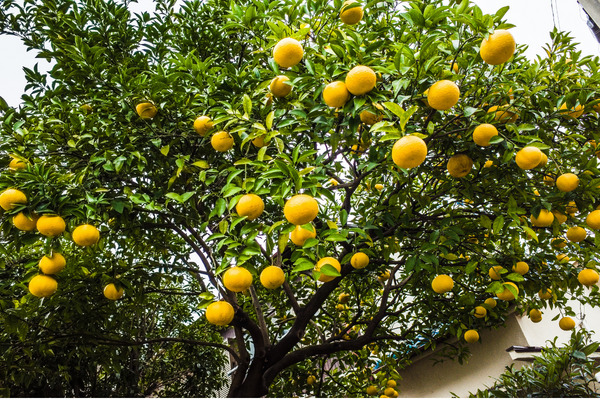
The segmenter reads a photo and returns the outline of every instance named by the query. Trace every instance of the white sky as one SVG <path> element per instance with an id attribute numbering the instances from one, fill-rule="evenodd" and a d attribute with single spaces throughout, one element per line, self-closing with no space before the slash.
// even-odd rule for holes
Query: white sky
<path id="1" fill-rule="evenodd" d="M 586 17 L 576 0 L 472 0 L 486 13 L 493 13 L 502 6 L 507 5 L 511 8 L 505 16 L 505 20 L 517 26 L 511 30 L 518 44 L 529 44 L 529 49 L 525 52 L 528 57 L 533 58 L 537 54 L 543 55 L 542 46 L 550 40 L 549 33 L 555 25 L 564 31 L 570 32 L 577 42 L 581 43 L 579 49 L 586 55 L 600 55 L 600 46 L 586 24 Z M 22 67 L 32 68 L 38 61 L 40 70 L 45 71 L 50 67 L 45 60 L 35 59 L 33 52 L 27 52 L 25 47 L 18 38 L 10 36 L 0 36 L 0 54 L 5 55 L 0 62 L 0 95 L 12 106 L 18 105 L 26 83 Z M 151 0 L 139 0 L 139 4 L 132 3 L 136 11 L 153 9 Z M 554 4 L 554 19 L 551 5 Z"/>

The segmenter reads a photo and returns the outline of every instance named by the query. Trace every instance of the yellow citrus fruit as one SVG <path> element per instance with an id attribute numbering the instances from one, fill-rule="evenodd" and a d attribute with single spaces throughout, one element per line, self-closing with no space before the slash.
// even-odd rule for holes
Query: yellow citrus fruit
<path id="1" fill-rule="evenodd" d="M 88 224 L 77 226 L 72 233 L 72 238 L 75 243 L 80 246 L 91 246 L 98 243 L 100 236 L 100 232 L 95 226 Z"/>
<path id="2" fill-rule="evenodd" d="M 292 86 L 286 83 L 286 82 L 290 81 L 288 77 L 284 75 L 279 75 L 272 80 L 270 84 L 270 90 L 274 97 L 282 98 L 288 95 L 292 91 Z"/>
<path id="3" fill-rule="evenodd" d="M 515 123 L 519 116 L 519 114 L 509 110 L 510 106 L 508 105 L 504 105 L 502 106 L 493 106 L 488 109 L 487 113 L 493 113 L 495 121 L 502 123 Z"/>
<path id="4" fill-rule="evenodd" d="M 562 248 L 566 247 L 567 243 L 566 242 L 563 238 L 556 238 L 552 240 L 551 245 L 556 248 Z"/>
<path id="5" fill-rule="evenodd" d="M 388 387 L 384 390 L 384 395 L 388 396 L 390 398 L 394 396 L 395 389 Z"/>
<path id="6" fill-rule="evenodd" d="M 304 194 L 296 195 L 286 201 L 284 208 L 284 214 L 286 219 L 291 223 L 295 225 L 303 225 L 309 223 L 317 216 L 319 209 L 317 201 L 311 196 Z"/>
<path id="7" fill-rule="evenodd" d="M 338 297 L 338 302 L 341 304 L 347 304 L 351 297 L 349 294 L 345 293 L 341 293 Z"/>
<path id="8" fill-rule="evenodd" d="M 389 279 L 390 279 L 391 275 L 389 271 L 390 270 L 385 270 L 380 276 L 379 274 L 378 280 L 383 283 Z"/>
<path id="9" fill-rule="evenodd" d="M 480 48 L 480 55 L 484 62 L 491 65 L 497 65 L 502 64 L 509 60 L 513 55 L 516 49 L 516 43 L 511 33 L 507 30 L 499 29 L 490 35 L 487 39 L 483 38 Z"/>
<path id="10" fill-rule="evenodd" d="M 600 210 L 593 210 L 586 218 L 586 224 L 592 229 L 596 230 L 600 229 Z"/>
<path id="11" fill-rule="evenodd" d="M 224 273 L 222 278 L 224 286 L 229 290 L 233 292 L 242 292 L 248 289 L 252 285 L 253 278 L 250 272 L 245 268 L 236 266 L 230 268 Z"/>
<path id="12" fill-rule="evenodd" d="M 432 282 L 432 288 L 436 293 L 441 294 L 445 293 L 452 290 L 454 286 L 454 282 L 450 276 L 443 274 L 435 276 Z"/>
<path id="13" fill-rule="evenodd" d="M 587 268 L 579 272 L 578 277 L 578 281 L 582 284 L 586 286 L 590 286 L 594 285 L 598 282 L 600 277 L 598 273 L 595 270 Z"/>
<path id="14" fill-rule="evenodd" d="M 556 260 L 561 264 L 569 263 L 567 262 L 571 259 L 566 254 L 562 253 L 556 256 Z"/>
<path id="15" fill-rule="evenodd" d="M 231 304 L 225 301 L 217 301 L 212 303 L 207 307 L 206 312 L 206 317 L 209 323 L 219 326 L 224 326 L 229 324 L 233 320 L 234 316 L 234 310 Z"/>
<path id="16" fill-rule="evenodd" d="M 150 119 L 154 118 L 157 113 L 157 109 L 154 104 L 153 104 L 149 102 L 145 102 L 138 104 L 136 107 L 136 111 L 139 117 L 143 119 Z"/>
<path id="17" fill-rule="evenodd" d="M 375 184 L 374 187 L 376 190 L 380 191 L 384 189 L 384 185 L 382 184 Z"/>
<path id="18" fill-rule="evenodd" d="M 585 229 L 581 227 L 576 226 L 568 228 L 566 236 L 568 240 L 572 242 L 578 243 L 582 241 L 587 237 L 587 233 Z"/>
<path id="19" fill-rule="evenodd" d="M 378 391 L 377 387 L 373 385 L 371 385 L 367 387 L 366 392 L 367 395 L 372 396 L 377 395 Z"/>
<path id="20" fill-rule="evenodd" d="M 505 282 L 503 286 L 504 286 L 503 291 L 495 294 L 500 300 L 508 301 L 516 299 L 515 298 L 515 297 L 511 291 L 507 288 L 507 285 L 513 286 L 516 290 L 517 296 L 519 292 L 517 285 L 511 282 Z"/>
<path id="21" fill-rule="evenodd" d="M 579 183 L 579 179 L 576 174 L 570 173 L 566 173 L 559 176 L 556 180 L 556 185 L 559 190 L 563 192 L 569 192 L 574 190 L 578 187 Z"/>
<path id="22" fill-rule="evenodd" d="M 566 103 L 563 103 L 560 108 L 559 111 L 561 115 L 571 119 L 576 119 L 580 117 L 583 113 L 584 112 L 584 108 L 582 105 L 578 105 L 571 109 L 567 109 L 567 107 Z"/>
<path id="23" fill-rule="evenodd" d="M 332 257 L 325 257 L 321 259 L 316 263 L 315 267 L 315 271 L 320 271 L 323 266 L 327 264 L 331 265 L 333 267 L 339 272 L 341 272 L 341 266 L 339 262 L 339 261 Z M 336 278 L 334 276 L 330 276 L 323 274 L 322 273 L 318 279 L 322 282 L 328 282 L 334 279 Z"/>
<path id="24" fill-rule="evenodd" d="M 262 199 L 258 195 L 254 194 L 246 194 L 241 197 L 238 202 L 236 206 L 236 212 L 241 216 L 246 216 L 249 221 L 255 220 L 257 218 L 263 213 L 265 205 Z"/>
<path id="25" fill-rule="evenodd" d="M 529 316 L 532 322 L 537 323 L 541 321 L 542 319 L 542 313 L 537 309 L 533 309 L 529 311 Z"/>
<path id="26" fill-rule="evenodd" d="M 354 25 L 361 21 L 363 17 L 363 6 L 358 6 L 350 8 L 348 7 L 356 2 L 353 0 L 348 0 L 343 3 L 342 9 L 340 13 L 340 18 L 343 23 L 347 25 Z"/>
<path id="27" fill-rule="evenodd" d="M 386 382 L 386 387 L 389 388 L 395 388 L 397 386 L 397 382 L 394 380 L 391 379 Z"/>
<path id="28" fill-rule="evenodd" d="M 25 231 L 31 231 L 35 229 L 37 224 L 38 216 L 34 214 L 30 216 L 25 215 L 23 212 L 21 212 L 14 216 L 12 220 L 15 227 L 20 230 Z"/>
<path id="29" fill-rule="evenodd" d="M 575 327 L 575 322 L 572 318 L 568 317 L 564 317 L 559 320 L 559 326 L 562 330 L 566 331 L 573 330 Z"/>
<path id="30" fill-rule="evenodd" d="M 517 273 L 521 275 L 525 275 L 529 270 L 529 266 L 526 262 L 520 261 L 519 261 L 512 267 L 512 271 Z"/>
<path id="31" fill-rule="evenodd" d="M 196 118 L 193 125 L 194 129 L 200 136 L 204 136 L 212 129 L 214 125 L 210 117 L 206 116 L 203 115 Z"/>
<path id="32" fill-rule="evenodd" d="M 552 298 L 552 290 L 550 289 L 540 289 L 539 293 L 538 291 L 538 296 L 543 300 L 547 300 Z"/>
<path id="33" fill-rule="evenodd" d="M 534 227 L 547 227 L 551 226 L 551 225 L 554 220 L 554 215 L 550 211 L 543 209 L 542 209 L 537 217 L 536 218 L 533 214 L 529 217 Z"/>
<path id="34" fill-rule="evenodd" d="M 27 204 L 27 199 L 26 195 L 22 192 L 16 189 L 7 189 L 0 194 L 0 206 L 5 210 L 10 210 L 20 204 Z"/>
<path id="35" fill-rule="evenodd" d="M 356 252 L 352 257 L 350 262 L 352 266 L 356 269 L 361 269 L 366 267 L 369 263 L 369 259 L 368 255 L 362 252 Z"/>
<path id="36" fill-rule="evenodd" d="M 211 144 L 214 149 L 219 152 L 225 152 L 229 150 L 233 147 L 234 143 L 234 139 L 228 132 L 224 131 L 219 131 L 212 136 L 211 140 Z"/>
<path id="37" fill-rule="evenodd" d="M 447 80 L 440 80 L 433 84 L 428 90 L 427 99 L 429 106 L 437 110 L 448 110 L 454 106 L 458 102 L 460 95 L 460 91 L 458 87 L 454 82 Z"/>
<path id="38" fill-rule="evenodd" d="M 484 165 L 484 168 L 489 168 L 493 166 L 493 161 L 491 160 L 487 160 Z"/>
<path id="39" fill-rule="evenodd" d="M 489 267 L 488 274 L 492 280 L 500 280 L 501 278 L 500 272 L 499 271 L 504 268 L 501 266 L 494 266 L 490 268 Z"/>
<path id="40" fill-rule="evenodd" d="M 450 158 L 447 164 L 447 169 L 449 173 L 452 177 L 459 178 L 465 177 L 472 170 L 473 162 L 471 158 L 465 154 L 456 154 Z"/>
<path id="41" fill-rule="evenodd" d="M 350 97 L 350 94 L 347 88 L 345 83 L 341 81 L 336 81 L 329 84 L 324 88 L 322 95 L 323 99 L 327 106 L 335 108 L 340 108 L 344 106 Z"/>
<path id="42" fill-rule="evenodd" d="M 284 272 L 280 267 L 276 266 L 268 266 L 261 272 L 260 277 L 260 281 L 263 286 L 268 289 L 275 289 L 279 287 L 283 284 L 285 280 L 285 276 Z"/>
<path id="43" fill-rule="evenodd" d="M 567 216 L 560 212 L 556 210 L 553 210 L 552 213 L 557 221 L 561 224 L 567 221 Z"/>
<path id="44" fill-rule="evenodd" d="M 361 122 L 365 123 L 365 124 L 370 126 L 375 124 L 383 119 L 383 115 L 379 113 L 373 113 L 367 110 L 363 110 L 359 115 Z M 383 107 L 379 104 L 373 104 L 376 109 L 383 111 Z"/>
<path id="45" fill-rule="evenodd" d="M 492 137 L 498 135 L 498 130 L 494 125 L 488 124 L 481 124 L 474 129 L 473 136 L 473 141 L 478 145 L 484 147 L 489 146 L 489 142 Z"/>
<path id="46" fill-rule="evenodd" d="M 474 343 L 478 341 L 479 339 L 479 335 L 477 331 L 472 329 L 471 330 L 467 330 L 464 334 L 464 338 L 467 343 Z"/>
<path id="47" fill-rule="evenodd" d="M 31 294 L 39 298 L 48 297 L 55 293 L 57 289 L 57 283 L 55 279 L 49 276 L 43 275 L 35 275 L 30 281 L 28 287 Z"/>
<path id="48" fill-rule="evenodd" d="M 54 251 L 50 257 L 45 255 L 40 259 L 39 264 L 41 271 L 45 274 L 49 275 L 56 274 L 63 270 L 66 265 L 66 261 L 63 255 Z"/>
<path id="49" fill-rule="evenodd" d="M 548 161 L 548 156 L 544 153 L 542 151 L 542 158 L 540 162 L 536 167 L 542 167 L 546 166 L 546 165 Z"/>
<path id="50" fill-rule="evenodd" d="M 491 308 L 495 308 L 497 304 L 496 300 L 492 298 L 488 298 L 483 302 Z"/>
<path id="51" fill-rule="evenodd" d="M 255 147 L 260 148 L 264 147 L 265 145 L 265 135 L 261 135 L 252 140 L 252 143 Z"/>
<path id="52" fill-rule="evenodd" d="M 26 162 L 20 159 L 16 158 L 13 157 L 8 166 L 10 170 L 14 171 L 26 169 L 27 165 Z"/>
<path id="53" fill-rule="evenodd" d="M 281 40 L 276 44 L 273 50 L 273 57 L 275 61 L 280 67 L 287 68 L 292 67 L 299 63 L 303 57 L 304 53 L 303 48 L 299 41 L 295 39 L 287 37 Z"/>
<path id="54" fill-rule="evenodd" d="M 363 95 L 371 91 L 376 85 L 376 75 L 374 71 L 370 68 L 366 66 L 360 65 L 350 70 L 347 75 L 345 81 L 346 86 L 348 91 L 354 95 L 358 96 Z"/>
<path id="55" fill-rule="evenodd" d="M 457 63 L 452 63 L 451 68 L 452 71 L 456 74 L 460 73 L 459 72 L 459 68 Z"/>
<path id="56" fill-rule="evenodd" d="M 106 285 L 103 291 L 104 296 L 108 299 L 114 301 L 118 300 L 122 297 L 124 293 L 124 289 L 122 287 L 118 289 L 114 283 L 108 283 L 110 284 Z"/>
<path id="57" fill-rule="evenodd" d="M 57 236 L 61 234 L 65 231 L 66 227 L 65 221 L 62 217 L 55 215 L 42 215 L 38 220 L 36 225 L 37 229 L 42 235 L 50 237 Z"/>
<path id="58" fill-rule="evenodd" d="M 565 208 L 565 210 L 568 214 L 573 215 L 579 211 L 575 202 L 573 201 L 569 201 L 569 202 Z"/>
<path id="59" fill-rule="evenodd" d="M 519 168 L 526 170 L 533 169 L 539 164 L 542 159 L 542 153 L 539 148 L 531 146 L 527 146 L 517 152 L 515 160 Z"/>
<path id="60" fill-rule="evenodd" d="M 427 153 L 427 144 L 420 138 L 413 135 L 407 135 L 398 140 L 394 145 L 392 151 L 392 158 L 394 162 L 398 167 L 407 169 L 418 166 L 425 161 Z"/>
<path id="61" fill-rule="evenodd" d="M 545 175 L 543 178 L 543 183 L 548 186 L 553 186 L 555 181 L 553 177 L 549 175 Z"/>
<path id="62" fill-rule="evenodd" d="M 313 385 L 316 381 L 316 377 L 312 375 L 307 377 L 307 384 L 309 385 Z"/>
<path id="63" fill-rule="evenodd" d="M 290 238 L 293 243 L 297 246 L 303 246 L 308 239 L 316 237 L 316 230 L 313 225 L 313 231 L 305 229 L 301 226 L 297 225 L 294 230 L 290 234 Z"/>
<path id="64" fill-rule="evenodd" d="M 474 316 L 477 318 L 484 318 L 487 314 L 487 310 L 485 307 L 481 306 L 476 306 L 474 312 Z"/>

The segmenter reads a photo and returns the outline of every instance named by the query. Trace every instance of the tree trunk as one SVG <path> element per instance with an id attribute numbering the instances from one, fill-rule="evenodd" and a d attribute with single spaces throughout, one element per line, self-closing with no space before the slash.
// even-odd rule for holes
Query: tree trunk
<path id="1" fill-rule="evenodd" d="M 271 382 L 266 383 L 263 376 L 264 374 L 264 357 L 262 358 L 254 358 L 247 371 L 246 375 L 243 379 L 240 385 L 230 387 L 228 397 L 243 398 L 254 397 L 254 398 L 266 396 L 268 393 L 268 388 Z"/>

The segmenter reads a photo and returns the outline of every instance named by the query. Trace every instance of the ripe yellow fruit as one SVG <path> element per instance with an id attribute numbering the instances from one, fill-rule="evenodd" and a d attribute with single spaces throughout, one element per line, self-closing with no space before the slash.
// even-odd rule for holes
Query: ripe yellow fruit
<path id="1" fill-rule="evenodd" d="M 54 251 L 50 257 L 45 255 L 40 259 L 39 264 L 41 271 L 45 274 L 49 275 L 56 274 L 63 270 L 66 265 L 66 261 L 63 255 Z"/>
<path id="2" fill-rule="evenodd" d="M 586 218 L 586 224 L 592 229 L 596 230 L 600 229 L 600 210 L 593 210 Z"/>
<path id="3" fill-rule="evenodd" d="M 416 167 L 423 163 L 427 154 L 427 144 L 420 138 L 413 135 L 407 135 L 398 140 L 394 145 L 392 151 L 392 158 L 394 162 L 398 167 L 407 169 Z"/>
<path id="4" fill-rule="evenodd" d="M 553 177 L 548 175 L 545 175 L 543 178 L 543 183 L 548 186 L 553 186 L 555 181 Z"/>
<path id="5" fill-rule="evenodd" d="M 350 94 L 347 88 L 345 83 L 341 81 L 336 81 L 328 84 L 324 89 L 322 95 L 323 99 L 327 106 L 334 108 L 339 108 L 343 107 L 350 98 Z"/>
<path id="6" fill-rule="evenodd" d="M 547 300 L 552 298 L 552 290 L 550 289 L 540 289 L 538 293 L 539 298 L 543 300 Z"/>
<path id="7" fill-rule="evenodd" d="M 492 298 L 487 298 L 484 302 L 484 304 L 488 305 L 491 308 L 495 308 L 497 304 L 496 300 Z"/>
<path id="8" fill-rule="evenodd" d="M 553 210 L 552 213 L 557 221 L 559 222 L 559 224 L 565 223 L 567 220 L 567 216 L 560 212 L 556 210 Z"/>
<path id="9" fill-rule="evenodd" d="M 88 224 L 77 226 L 72 233 L 72 238 L 75 243 L 80 246 L 91 246 L 98 243 L 100 236 L 100 232 L 95 226 Z"/>
<path id="10" fill-rule="evenodd" d="M 292 91 L 292 86 L 286 83 L 286 82 L 290 81 L 288 77 L 284 75 L 279 75 L 272 80 L 270 84 L 270 90 L 274 97 L 282 98 L 288 95 Z"/>
<path id="11" fill-rule="evenodd" d="M 213 122 L 210 117 L 206 116 L 203 115 L 196 118 L 193 125 L 194 129 L 200 136 L 204 136 L 212 129 L 214 125 Z"/>
<path id="12" fill-rule="evenodd" d="M 261 135 L 252 140 L 252 143 L 255 147 L 260 148 L 264 147 L 265 145 L 265 135 Z"/>
<path id="13" fill-rule="evenodd" d="M 356 269 L 361 269 L 366 267 L 369 263 L 369 259 L 368 255 L 362 252 L 356 252 L 352 257 L 350 262 L 352 266 Z"/>
<path id="14" fill-rule="evenodd" d="M 579 179 L 576 174 L 570 173 L 566 173 L 559 176 L 556 180 L 556 185 L 559 190 L 563 192 L 569 192 L 574 190 L 578 187 L 579 183 Z"/>
<path id="15" fill-rule="evenodd" d="M 380 191 L 384 189 L 384 185 L 382 184 L 377 184 L 373 187 L 377 190 Z"/>
<path id="16" fill-rule="evenodd" d="M 488 109 L 487 113 L 493 113 L 494 117 L 494 120 L 500 123 L 515 123 L 519 116 L 519 114 L 509 110 L 510 105 L 504 105 L 502 106 L 493 106 Z"/>
<path id="17" fill-rule="evenodd" d="M 339 272 L 341 272 L 341 266 L 339 262 L 339 261 L 332 257 L 325 257 L 321 259 L 316 263 L 315 267 L 315 271 L 320 271 L 323 266 L 327 264 L 331 265 L 333 267 Z M 318 279 L 322 282 L 328 282 L 334 279 L 336 278 L 334 276 L 330 276 L 323 274 L 321 274 Z"/>
<path id="18" fill-rule="evenodd" d="M 397 386 L 397 382 L 394 380 L 391 379 L 386 382 L 386 386 L 387 388 L 391 388 L 393 389 Z"/>
<path id="19" fill-rule="evenodd" d="M 212 303 L 207 307 L 206 312 L 206 317 L 209 323 L 219 326 L 224 326 L 229 324 L 233 320 L 234 316 L 234 310 L 231 304 L 225 301 L 217 301 Z"/>
<path id="20" fill-rule="evenodd" d="M 536 167 L 536 168 L 541 167 L 543 167 L 547 165 L 548 160 L 548 156 L 544 153 L 542 151 L 542 158 L 540 162 Z"/>
<path id="21" fill-rule="evenodd" d="M 448 110 L 454 106 L 458 102 L 460 95 L 460 91 L 458 87 L 454 82 L 447 80 L 440 80 L 433 84 L 428 90 L 427 99 L 429 106 L 437 110 Z"/>
<path id="22" fill-rule="evenodd" d="M 485 147 L 489 146 L 489 142 L 492 137 L 498 135 L 498 130 L 494 125 L 488 124 L 481 124 L 474 129 L 473 136 L 473 140 L 476 144 L 480 146 Z"/>
<path id="23" fill-rule="evenodd" d="M 365 123 L 365 124 L 370 126 L 375 124 L 383 119 L 383 115 L 379 113 L 373 113 L 367 110 L 363 110 L 359 115 L 361 122 Z M 373 104 L 376 109 L 383 111 L 383 107 L 379 104 Z"/>
<path id="24" fill-rule="evenodd" d="M 559 320 L 559 326 L 562 330 L 566 331 L 573 330 L 575 327 L 575 322 L 572 318 L 568 317 L 564 317 Z"/>
<path id="25" fill-rule="evenodd" d="M 211 140 L 211 144 L 213 148 L 217 151 L 221 152 L 225 152 L 229 150 L 233 147 L 234 143 L 234 139 L 228 132 L 224 131 L 219 131 L 212 136 Z"/>
<path id="26" fill-rule="evenodd" d="M 493 161 L 491 160 L 487 160 L 484 165 L 484 168 L 491 168 L 493 165 Z"/>
<path id="27" fill-rule="evenodd" d="M 394 396 L 394 392 L 395 392 L 394 388 L 388 387 L 384 390 L 384 395 L 388 396 L 390 398 Z"/>
<path id="28" fill-rule="evenodd" d="M 477 318 L 484 318 L 487 314 L 487 310 L 485 307 L 481 306 L 476 306 L 474 312 L 474 316 Z"/>
<path id="29" fill-rule="evenodd" d="M 26 169 L 27 166 L 26 162 L 20 159 L 16 158 L 13 157 L 8 166 L 11 171 L 14 171 Z"/>
<path id="30" fill-rule="evenodd" d="M 248 289 L 252 285 L 253 278 L 250 272 L 245 268 L 236 266 L 230 268 L 224 273 L 222 278 L 224 286 L 229 290 L 233 292 L 242 292 Z"/>
<path id="31" fill-rule="evenodd" d="M 586 286 L 590 286 L 594 285 L 599 281 L 600 275 L 596 271 L 592 269 L 586 268 L 579 272 L 578 277 L 578 281 L 582 284 Z"/>
<path id="32" fill-rule="evenodd" d="M 542 159 L 542 153 L 538 147 L 528 146 L 518 151 L 515 157 L 515 161 L 519 167 L 524 170 L 534 169 L 539 164 Z"/>
<path id="33" fill-rule="evenodd" d="M 377 387 L 373 385 L 371 385 L 367 387 L 366 392 L 367 395 L 372 396 L 377 395 L 378 391 Z"/>
<path id="34" fill-rule="evenodd" d="M 501 278 L 499 271 L 504 268 L 501 266 L 494 266 L 490 268 L 489 267 L 488 274 L 492 280 L 500 280 Z"/>
<path id="35" fill-rule="evenodd" d="M 284 207 L 284 214 L 286 219 L 291 223 L 295 225 L 303 225 L 312 221 L 317 215 L 319 210 L 318 203 L 312 196 L 304 194 L 294 196 L 287 201 Z"/>
<path id="36" fill-rule="evenodd" d="M 14 189 L 7 189 L 0 194 L 0 206 L 5 210 L 10 210 L 20 204 L 27 204 L 27 199 L 26 195 L 22 192 L 18 190 Z"/>
<path id="37" fill-rule="evenodd" d="M 301 226 L 297 225 L 294 230 L 290 234 L 290 238 L 293 243 L 297 246 L 303 246 L 308 239 L 316 237 L 316 230 L 313 225 L 313 231 L 305 229 Z"/>
<path id="38" fill-rule="evenodd" d="M 114 301 L 118 300 L 122 297 L 124 293 L 124 289 L 122 287 L 118 289 L 114 283 L 108 283 L 110 284 L 106 285 L 103 291 L 104 296 L 108 299 Z"/>
<path id="39" fill-rule="evenodd" d="M 581 227 L 576 226 L 568 229 L 566 235 L 568 240 L 572 242 L 578 243 L 582 241 L 587 237 L 587 233 L 585 229 Z"/>
<path id="40" fill-rule="evenodd" d="M 516 49 L 516 43 L 511 33 L 506 30 L 500 29 L 489 35 L 488 39 L 483 39 L 480 48 L 480 55 L 484 62 L 491 65 L 497 65 L 502 64 L 509 60 L 513 55 Z"/>
<path id="41" fill-rule="evenodd" d="M 49 237 L 57 236 L 63 233 L 66 228 L 66 224 L 63 218 L 59 216 L 55 215 L 42 215 L 38 220 L 36 226 L 38 231 L 43 235 Z"/>
<path id="42" fill-rule="evenodd" d="M 338 302 L 341 304 L 347 304 L 351 297 L 349 294 L 345 293 L 341 293 L 338 297 Z"/>
<path id="43" fill-rule="evenodd" d="M 316 377 L 313 375 L 307 377 L 307 384 L 309 385 L 313 385 L 316 381 Z"/>
<path id="44" fill-rule="evenodd" d="M 541 321 L 542 319 L 542 313 L 537 309 L 531 309 L 529 313 L 530 320 L 535 323 L 537 323 Z"/>
<path id="45" fill-rule="evenodd" d="M 254 194 L 246 194 L 240 198 L 236 206 L 236 212 L 241 216 L 246 216 L 249 221 L 255 220 L 257 218 L 263 213 L 265 205 L 262 199 L 258 195 Z"/>
<path id="46" fill-rule="evenodd" d="M 382 283 L 390 279 L 391 275 L 389 270 L 387 270 L 382 273 L 382 274 L 378 276 L 378 281 L 382 282 Z"/>
<path id="47" fill-rule="evenodd" d="M 37 224 L 38 216 L 34 214 L 30 216 L 25 215 L 23 212 L 21 212 L 14 216 L 12 220 L 15 227 L 20 230 L 25 231 L 31 231 L 35 229 Z"/>
<path id="48" fill-rule="evenodd" d="M 284 272 L 280 267 L 276 266 L 268 266 L 261 272 L 260 277 L 260 281 L 263 286 L 268 289 L 275 289 L 279 287 L 283 284 L 285 280 L 285 276 Z"/>
<path id="49" fill-rule="evenodd" d="M 273 57 L 276 63 L 281 67 L 285 68 L 289 68 L 294 66 L 300 62 L 303 57 L 304 53 L 303 48 L 299 41 L 295 39 L 287 37 L 279 41 L 275 46 L 273 50 Z"/>
<path id="50" fill-rule="evenodd" d="M 340 18 L 343 23 L 347 25 L 354 25 L 361 21 L 363 17 L 363 6 L 358 6 L 350 8 L 348 7 L 357 1 L 352 0 L 348 0 L 343 3 L 342 9 L 340 13 Z"/>
<path id="51" fill-rule="evenodd" d="M 562 248 L 566 247 L 567 243 L 566 243 L 565 239 L 561 238 L 556 238 L 552 240 L 551 245 L 554 247 L 559 249 Z"/>
<path id="52" fill-rule="evenodd" d="M 136 107 L 136 112 L 140 118 L 145 119 L 151 119 L 155 117 L 157 113 L 157 109 L 154 104 L 153 104 L 149 102 L 142 102 L 144 103 L 139 103 Z"/>
<path id="53" fill-rule="evenodd" d="M 456 74 L 460 73 L 459 72 L 459 68 L 457 63 L 452 63 L 451 68 L 452 71 Z"/>
<path id="54" fill-rule="evenodd" d="M 472 329 L 471 330 L 467 330 L 464 334 L 464 340 L 468 343 L 474 343 L 478 341 L 479 339 L 479 335 L 477 331 Z"/>
<path id="55" fill-rule="evenodd" d="M 562 253 L 556 256 L 556 259 L 558 263 L 563 264 L 568 263 L 570 259 L 566 254 Z"/>
<path id="56" fill-rule="evenodd" d="M 358 96 L 363 95 L 371 91 L 376 86 L 376 82 L 377 78 L 375 72 L 370 68 L 366 66 L 360 65 L 350 70 L 347 75 L 345 81 L 346 86 L 348 91 L 354 95 Z"/>
<path id="57" fill-rule="evenodd" d="M 441 294 L 445 293 L 452 290 L 454 286 L 454 282 L 450 276 L 443 274 L 435 276 L 432 282 L 432 288 L 436 293 Z"/>
<path id="58" fill-rule="evenodd" d="M 35 275 L 30 281 L 28 287 L 31 294 L 39 298 L 48 297 L 55 293 L 57 289 L 57 283 L 55 279 L 49 276 L 43 275 Z"/>
<path id="59" fill-rule="evenodd" d="M 512 271 L 517 273 L 521 275 L 525 275 L 529 270 L 529 266 L 526 262 L 520 261 L 521 262 L 517 262 L 512 268 Z"/>
<path id="60" fill-rule="evenodd" d="M 551 225 L 554 220 L 554 215 L 550 211 L 543 209 L 542 209 L 537 217 L 536 218 L 533 214 L 529 217 L 534 227 L 547 227 L 551 226 Z"/>
<path id="61" fill-rule="evenodd" d="M 569 201 L 569 202 L 565 208 L 565 210 L 568 214 L 572 216 L 579 211 L 575 202 L 573 201 Z"/>
<path id="62" fill-rule="evenodd" d="M 560 108 L 559 113 L 563 116 L 572 119 L 576 119 L 580 117 L 583 113 L 585 108 L 581 105 L 576 105 L 575 108 L 569 109 L 567 109 L 567 107 L 566 103 L 563 103 Z"/>
<path id="63" fill-rule="evenodd" d="M 504 288 L 502 292 L 496 293 L 496 296 L 501 300 L 508 301 L 513 300 L 515 299 L 515 295 L 506 287 L 508 285 L 513 286 L 516 291 L 517 296 L 519 292 L 517 285 L 511 282 L 505 282 L 503 286 L 504 286 Z"/>
<path id="64" fill-rule="evenodd" d="M 473 162 L 471 158 L 465 154 L 456 154 L 450 158 L 447 164 L 447 169 L 449 173 L 452 177 L 459 178 L 465 177 L 472 170 Z"/>

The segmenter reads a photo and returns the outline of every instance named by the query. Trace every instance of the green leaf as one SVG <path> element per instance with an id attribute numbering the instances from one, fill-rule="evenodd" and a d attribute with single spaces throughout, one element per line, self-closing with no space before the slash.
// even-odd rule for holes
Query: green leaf
<path id="1" fill-rule="evenodd" d="M 168 145 L 163 146 L 160 150 L 161 154 L 164 154 L 162 155 L 167 156 L 169 152 L 170 148 L 170 146 Z"/>
<path id="2" fill-rule="evenodd" d="M 331 265 L 329 264 L 324 264 L 326 265 L 322 265 L 320 269 L 321 274 L 328 276 L 332 276 L 334 277 L 341 276 L 341 273 L 337 271 L 337 269 Z"/>
<path id="3" fill-rule="evenodd" d="M 252 101 L 250 97 L 246 94 L 244 94 L 243 97 L 243 106 L 244 112 L 246 117 L 249 117 L 251 115 L 252 109 Z"/>

